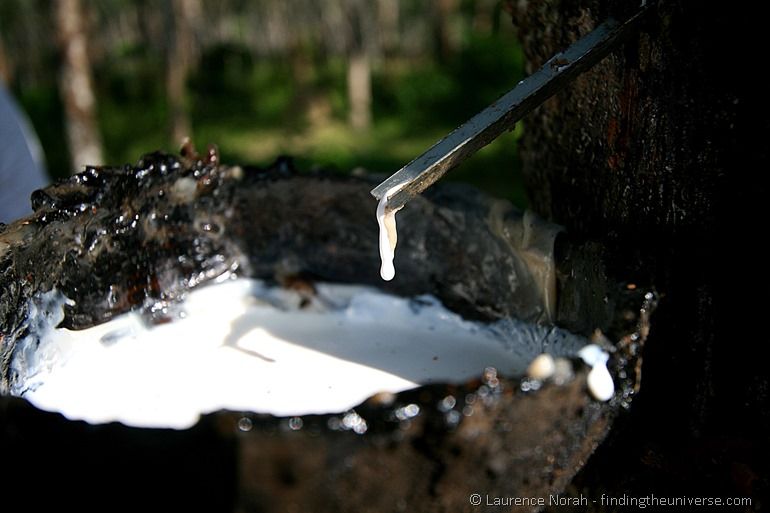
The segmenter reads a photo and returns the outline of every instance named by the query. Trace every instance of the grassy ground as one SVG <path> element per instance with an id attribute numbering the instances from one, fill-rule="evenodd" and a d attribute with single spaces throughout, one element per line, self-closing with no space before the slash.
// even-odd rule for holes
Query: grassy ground
<path id="1" fill-rule="evenodd" d="M 362 133 L 351 130 L 347 124 L 337 121 L 300 131 L 273 129 L 233 129 L 226 125 L 204 125 L 196 138 L 200 143 L 217 141 L 224 161 L 267 164 L 280 154 L 292 155 L 301 169 L 319 167 L 346 172 L 359 166 L 371 172 L 392 173 L 425 150 L 446 134 L 446 130 L 436 129 L 422 132 L 418 135 L 403 136 L 398 128 L 396 120 L 390 122 L 384 121 L 377 123 L 370 133 Z M 515 148 L 517 132 L 505 135 L 448 175 L 448 179 L 471 183 L 497 196 L 508 198 L 521 205 L 526 203 L 522 188 L 518 186 L 518 163 Z"/>

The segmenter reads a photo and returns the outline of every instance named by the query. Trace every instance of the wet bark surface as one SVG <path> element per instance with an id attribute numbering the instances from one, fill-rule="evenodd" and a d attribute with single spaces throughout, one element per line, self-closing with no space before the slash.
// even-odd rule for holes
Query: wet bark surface
<path id="1" fill-rule="evenodd" d="M 753 242 L 765 221 L 765 188 L 757 174 L 770 166 L 766 140 L 770 132 L 770 115 L 763 88 L 752 74 L 764 65 L 756 60 L 756 50 L 764 47 L 765 21 L 754 9 L 714 2 L 655 1 L 639 34 L 527 118 L 522 156 L 532 205 L 539 213 L 565 226 L 575 239 L 600 241 L 607 249 L 604 260 L 613 273 L 656 285 L 663 297 L 646 353 L 642 392 L 624 428 L 619 430 L 583 471 L 573 491 L 643 494 L 647 493 L 753 497 L 756 510 L 766 504 L 769 470 L 767 433 L 770 428 L 770 383 L 755 327 L 764 317 L 764 301 L 756 302 L 757 285 L 752 275 L 762 267 L 760 251 Z M 539 0 L 509 3 L 515 24 L 519 29 L 530 71 L 624 6 L 624 2 Z"/>

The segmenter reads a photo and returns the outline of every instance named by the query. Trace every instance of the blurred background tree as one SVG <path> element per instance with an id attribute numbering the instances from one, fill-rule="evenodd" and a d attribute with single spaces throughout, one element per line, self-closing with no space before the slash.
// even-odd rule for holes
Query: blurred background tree
<path id="1" fill-rule="evenodd" d="M 522 56 L 515 32 L 499 0 L 259 0 L 55 0 L 4 0 L 0 5 L 0 72 L 32 120 L 43 145 L 50 175 L 57 179 L 98 160 L 98 153 L 83 154 L 70 134 L 78 120 L 95 128 L 89 144 L 98 144 L 105 163 L 121 165 L 157 148 L 175 152 L 186 134 L 200 147 L 210 143 L 218 144 L 224 161 L 264 165 L 280 154 L 293 155 L 301 168 L 326 167 L 344 172 L 360 166 L 372 172 L 391 173 L 516 84 L 522 77 Z M 523 205 L 526 200 L 518 178 L 517 131 L 507 134 L 450 174 L 448 178 L 466 181 Z M 80 39 L 70 43 L 63 35 L 63 9 L 77 9 L 75 27 L 65 34 Z M 81 78 L 67 74 L 71 44 L 86 52 L 77 64 Z M 90 114 L 74 110 L 77 92 L 95 99 Z"/>
<path id="2" fill-rule="evenodd" d="M 64 118 L 72 172 L 78 172 L 84 164 L 99 165 L 103 164 L 101 137 L 96 118 L 96 102 L 91 74 L 88 33 L 85 26 L 86 12 L 79 0 L 58 0 L 52 4 L 55 11 L 54 15 L 60 52 L 59 75 L 59 93 L 64 106 Z"/>

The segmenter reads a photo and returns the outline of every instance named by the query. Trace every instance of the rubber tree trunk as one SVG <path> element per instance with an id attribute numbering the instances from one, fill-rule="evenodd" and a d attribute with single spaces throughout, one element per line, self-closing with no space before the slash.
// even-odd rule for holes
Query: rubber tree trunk
<path id="1" fill-rule="evenodd" d="M 451 21 L 452 15 L 458 6 L 455 0 L 432 0 L 430 7 L 433 34 L 436 52 L 436 58 L 441 62 L 447 62 L 455 52 L 456 48 L 455 39 L 452 33 Z"/>
<path id="2" fill-rule="evenodd" d="M 399 0 L 377 0 L 377 21 L 379 40 L 383 53 L 387 56 L 393 55 L 398 49 L 400 42 L 400 5 Z"/>
<path id="3" fill-rule="evenodd" d="M 90 61 L 88 53 L 88 40 L 85 22 L 85 12 L 80 0 L 56 0 L 54 7 L 56 25 L 62 58 L 59 76 L 59 89 L 64 106 L 66 131 L 71 160 L 71 169 L 73 173 L 81 172 L 85 165 L 103 165 L 102 150 L 102 143 L 96 116 L 96 101 L 92 82 Z"/>
<path id="4" fill-rule="evenodd" d="M 347 77 L 348 93 L 350 107 L 349 118 L 350 124 L 354 129 L 361 130 L 367 130 L 371 125 L 371 66 L 369 57 L 365 51 L 355 51 L 349 56 Z"/>
<path id="5" fill-rule="evenodd" d="M 764 258 L 757 241 L 764 229 L 766 190 L 758 175 L 770 169 L 767 140 L 770 133 L 770 116 L 765 88 L 755 74 L 764 67 L 754 53 L 765 46 L 766 21 L 748 6 L 671 0 L 655 2 L 639 34 L 527 118 L 521 152 L 532 208 L 566 227 L 576 240 L 597 239 L 605 245 L 607 267 L 631 281 L 653 284 L 663 295 L 646 352 L 641 394 L 626 426 L 584 471 L 582 485 L 621 493 L 669 491 L 762 496 L 768 490 L 768 432 L 770 428 L 770 384 L 766 363 L 757 350 L 767 337 L 757 337 L 766 316 L 762 302 L 753 301 Z M 608 0 L 534 0 L 509 2 L 530 72 L 610 15 L 623 16 L 623 2 Z"/>
<path id="6" fill-rule="evenodd" d="M 167 52 L 166 79 L 166 90 L 169 113 L 169 134 L 173 144 L 181 144 L 186 137 L 192 137 L 192 126 L 188 106 L 186 86 L 187 80 L 197 60 L 197 46 L 195 36 L 195 28 L 199 26 L 202 13 L 202 8 L 200 0 L 166 0 L 166 11 L 168 23 L 170 27 Z"/>
<path id="7" fill-rule="evenodd" d="M 352 128 L 359 130 L 367 130 L 371 127 L 372 118 L 371 61 L 370 57 L 371 47 L 371 34 L 373 29 L 370 10 L 375 7 L 360 0 L 346 0 L 343 5 L 347 8 L 347 14 L 349 26 L 348 57 L 347 82 L 349 110 L 349 122 Z"/>

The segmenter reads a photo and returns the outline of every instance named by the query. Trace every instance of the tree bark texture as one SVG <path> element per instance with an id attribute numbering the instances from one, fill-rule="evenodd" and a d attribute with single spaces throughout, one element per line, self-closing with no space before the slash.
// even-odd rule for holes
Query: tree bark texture
<path id="1" fill-rule="evenodd" d="M 54 5 L 57 30 L 62 57 L 59 81 L 59 87 L 65 111 L 65 123 L 73 173 L 82 172 L 84 165 L 99 165 L 103 164 L 101 139 L 96 116 L 96 101 L 92 82 L 90 61 L 88 53 L 88 41 L 85 23 L 85 12 L 80 0 L 57 0 Z"/>
<path id="2" fill-rule="evenodd" d="M 619 278 L 653 285 L 663 294 L 646 352 L 641 394 L 624 427 L 595 457 L 576 483 L 617 492 L 706 491 L 712 496 L 723 494 L 766 496 L 768 488 L 768 432 L 770 428 L 770 383 L 766 364 L 760 356 L 757 324 L 764 319 L 764 307 L 754 299 L 757 289 L 754 279 L 762 258 L 755 241 L 765 216 L 765 188 L 758 175 L 770 168 L 767 139 L 770 132 L 768 101 L 759 80 L 751 75 L 763 66 L 753 54 L 764 46 L 765 21 L 751 8 L 714 2 L 660 1 L 652 5 L 639 33 L 527 118 L 521 154 L 532 208 L 566 227 L 574 239 L 603 242 L 607 267 Z M 609 0 L 513 0 L 508 3 L 523 44 L 529 73 L 611 15 L 622 17 L 625 2 Z"/>

